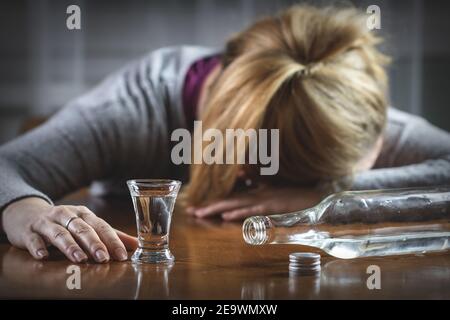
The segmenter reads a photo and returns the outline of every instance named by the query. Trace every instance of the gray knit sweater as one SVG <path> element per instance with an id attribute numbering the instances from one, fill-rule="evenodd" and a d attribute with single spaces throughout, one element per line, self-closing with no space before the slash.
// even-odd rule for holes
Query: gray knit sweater
<path id="1" fill-rule="evenodd" d="M 182 106 L 181 93 L 186 72 L 193 62 L 217 51 L 208 48 L 183 46 L 159 49 L 113 74 L 90 92 L 70 103 L 43 125 L 0 147 L 0 212 L 10 203 L 18 199 L 31 196 L 40 197 L 50 202 L 72 191 L 96 181 L 92 190 L 98 194 L 113 190 L 115 186 L 124 187 L 126 178 L 186 178 L 187 166 L 174 166 L 170 159 L 171 142 L 170 135 L 174 129 L 187 126 Z M 353 189 L 366 189 L 450 184 L 450 135 L 420 118 L 391 108 L 389 115 L 384 145 L 373 170 L 359 174 L 355 180 Z"/>

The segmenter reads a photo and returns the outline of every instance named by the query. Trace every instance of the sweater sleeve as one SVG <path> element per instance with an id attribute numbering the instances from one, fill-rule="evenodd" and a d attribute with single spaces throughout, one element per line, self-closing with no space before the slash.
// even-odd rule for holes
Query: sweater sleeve
<path id="1" fill-rule="evenodd" d="M 150 105 L 157 100 L 155 84 L 150 82 L 147 60 L 143 59 L 127 66 L 105 80 L 90 92 L 70 103 L 43 125 L 23 135 L 0 147 L 0 213 L 10 203 L 22 198 L 31 196 L 43 198 L 49 202 L 81 187 L 89 185 L 93 180 L 119 175 L 135 159 L 133 164 L 139 165 L 139 159 L 144 159 L 143 153 L 149 152 L 147 139 L 151 133 L 148 119 L 152 117 Z"/>
<path id="2" fill-rule="evenodd" d="M 356 175 L 353 184 L 353 189 L 357 190 L 370 189 L 394 188 L 442 185 L 450 185 L 450 134 L 434 126 L 422 118 L 394 109 L 390 110 L 388 124 L 385 135 L 384 145 L 373 169 Z"/>

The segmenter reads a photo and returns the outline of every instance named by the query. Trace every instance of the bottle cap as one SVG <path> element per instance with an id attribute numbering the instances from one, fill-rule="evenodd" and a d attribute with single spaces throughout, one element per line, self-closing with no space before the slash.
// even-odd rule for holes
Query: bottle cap
<path id="1" fill-rule="evenodd" d="M 303 252 L 297 252 L 289 254 L 289 271 L 301 274 L 315 274 L 321 271 L 320 259 L 320 255 L 315 253 Z"/>

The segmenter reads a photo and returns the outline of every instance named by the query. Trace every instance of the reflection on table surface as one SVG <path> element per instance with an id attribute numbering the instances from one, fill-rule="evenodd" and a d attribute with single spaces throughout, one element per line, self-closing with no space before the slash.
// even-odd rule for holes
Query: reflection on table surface
<path id="1" fill-rule="evenodd" d="M 289 245 L 275 245 L 255 247 L 244 244 L 241 233 L 241 223 L 226 223 L 216 220 L 200 220 L 188 217 L 178 210 L 174 215 L 171 233 L 170 245 L 177 261 L 172 266 L 156 265 L 135 266 L 131 262 L 102 264 L 80 264 L 81 289 L 68 290 L 66 283 L 68 278 L 67 267 L 71 265 L 60 253 L 52 252 L 50 259 L 42 262 L 34 260 L 27 252 L 12 247 L 4 240 L 0 245 L 0 298 L 71 298 L 178 299 L 361 299 L 416 298 L 450 299 L 450 252 L 438 254 L 347 260 L 340 260 L 323 254 L 321 273 L 314 276 L 301 276 L 288 272 L 288 253 L 295 251 L 310 251 L 304 247 Z M 101 199 L 88 196 L 83 192 L 65 200 L 65 203 L 77 203 L 86 205 L 117 228 L 135 234 L 135 221 L 130 199 Z M 368 290 L 366 283 L 369 276 L 366 268 L 371 265 L 378 265 L 381 271 L 381 290 Z"/>

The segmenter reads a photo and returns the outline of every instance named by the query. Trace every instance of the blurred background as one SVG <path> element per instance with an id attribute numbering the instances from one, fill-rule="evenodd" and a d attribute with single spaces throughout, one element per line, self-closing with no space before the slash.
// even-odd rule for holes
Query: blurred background
<path id="1" fill-rule="evenodd" d="M 138 58 L 147 52 L 163 46 L 190 44 L 221 47 L 229 35 L 251 23 L 255 18 L 274 13 L 292 4 L 303 1 L 280 0 L 85 0 L 1 0 L 0 5 L 0 144 L 17 135 L 26 119 L 50 116 L 71 99 L 81 94 L 96 84 L 104 77 L 130 60 Z M 450 78 L 450 1 L 426 0 L 392 1 L 371 0 L 367 1 L 308 1 L 315 4 L 340 3 L 351 3 L 365 10 L 370 5 L 378 5 L 381 9 L 381 32 L 386 40 L 382 50 L 394 58 L 390 71 L 392 104 L 401 109 L 423 116 L 436 125 L 450 131 Z M 67 7 L 75 3 L 81 7 L 81 30 L 70 30 L 66 29 Z"/>

